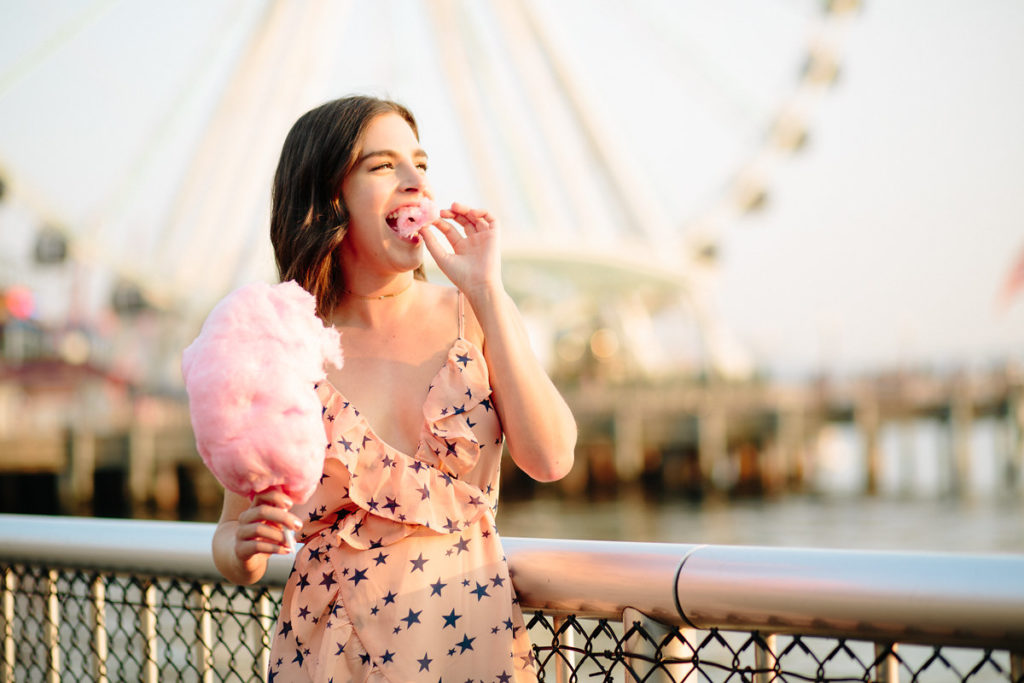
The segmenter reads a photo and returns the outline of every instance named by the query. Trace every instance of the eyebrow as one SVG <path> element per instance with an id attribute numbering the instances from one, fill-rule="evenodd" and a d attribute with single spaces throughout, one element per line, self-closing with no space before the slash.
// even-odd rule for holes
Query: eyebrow
<path id="1" fill-rule="evenodd" d="M 402 156 L 397 151 L 386 149 L 382 150 L 376 150 L 364 153 L 359 157 L 354 165 L 356 167 L 360 165 L 367 159 L 377 156 L 385 156 L 393 159 Z M 415 149 L 412 155 L 414 158 L 421 159 L 429 158 L 427 154 L 423 149 Z"/>

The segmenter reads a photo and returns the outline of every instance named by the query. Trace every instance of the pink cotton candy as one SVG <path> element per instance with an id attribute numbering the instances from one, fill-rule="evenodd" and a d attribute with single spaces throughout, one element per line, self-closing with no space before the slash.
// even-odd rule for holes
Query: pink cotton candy
<path id="1" fill-rule="evenodd" d="M 401 237 L 408 238 L 415 234 L 425 225 L 432 223 L 440 218 L 440 211 L 430 198 L 423 198 L 418 205 L 407 206 L 400 208 L 397 212 L 396 230 Z"/>
<path id="2" fill-rule="evenodd" d="M 240 288 L 223 299 L 208 316 L 197 339 L 183 352 L 182 363 L 192 424 L 199 452 L 208 468 L 227 489 L 247 497 L 277 486 L 296 503 L 305 502 L 312 494 L 322 473 L 327 440 L 322 421 L 322 407 L 313 385 L 325 378 L 324 361 L 342 367 L 339 332 L 325 327 L 315 313 L 315 298 L 292 280 L 274 286 L 259 282 Z"/>

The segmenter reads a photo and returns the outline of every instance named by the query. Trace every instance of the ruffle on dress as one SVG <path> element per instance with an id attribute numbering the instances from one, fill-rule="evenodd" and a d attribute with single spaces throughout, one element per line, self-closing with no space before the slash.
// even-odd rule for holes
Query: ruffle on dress
<path id="1" fill-rule="evenodd" d="M 331 522 L 331 530 L 342 540 L 358 550 L 393 543 L 423 528 L 446 534 L 456 532 L 475 522 L 494 501 L 479 488 L 458 478 L 473 469 L 480 457 L 480 445 L 471 427 L 476 426 L 470 413 L 482 405 L 486 414 L 493 410 L 487 367 L 480 349 L 460 336 L 451 347 L 445 362 L 435 376 L 422 409 L 424 421 L 417 450 L 412 456 L 402 453 L 379 438 L 364 417 L 344 396 L 326 381 L 316 387 L 323 406 L 323 418 L 329 441 L 323 477 L 343 481 L 342 506 L 339 516 L 327 515 L 327 509 L 310 511 L 302 535 L 310 541 Z"/>
<path id="2" fill-rule="evenodd" d="M 284 593 L 271 653 L 269 680 L 326 683 L 331 680 L 378 681 L 434 680 L 439 674 L 459 680 L 537 681 L 533 654 L 491 511 L 496 505 L 502 427 L 492 404 L 488 374 L 482 351 L 459 335 L 431 384 L 422 408 L 423 421 L 416 452 L 406 455 L 380 439 L 354 405 L 326 381 L 317 387 L 329 446 L 321 479 L 312 499 L 293 510 L 304 519 L 301 542 Z"/>

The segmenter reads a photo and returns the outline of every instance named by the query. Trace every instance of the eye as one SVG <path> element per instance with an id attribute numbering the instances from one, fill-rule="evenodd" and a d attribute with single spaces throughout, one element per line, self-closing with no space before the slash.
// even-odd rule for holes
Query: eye
<path id="1" fill-rule="evenodd" d="M 393 168 L 393 164 L 390 162 L 383 162 L 370 168 L 370 172 L 375 172 L 380 170 L 391 169 Z"/>
<path id="2" fill-rule="evenodd" d="M 416 164 L 416 167 L 425 173 L 428 169 L 428 165 L 427 162 L 423 161 Z"/>

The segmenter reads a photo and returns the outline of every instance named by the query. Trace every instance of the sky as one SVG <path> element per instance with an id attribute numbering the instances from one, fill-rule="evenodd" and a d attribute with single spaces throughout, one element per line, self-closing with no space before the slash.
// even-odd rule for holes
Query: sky
<path id="1" fill-rule="evenodd" d="M 1024 294 L 1002 309 L 996 305 L 999 288 L 1024 248 L 1024 42 L 1024 5 L 1013 0 L 881 0 L 865 3 L 833 43 L 840 60 L 840 79 L 805 108 L 809 142 L 800 152 L 772 164 L 764 208 L 714 227 L 720 265 L 711 295 L 717 316 L 759 367 L 779 374 L 927 366 L 946 368 L 1024 359 Z M 157 253 L 182 177 L 229 82 L 233 60 L 262 15 L 261 3 L 226 0 L 136 3 L 113 0 L 0 0 L 0 166 L 32 217 L 0 225 L 1 267 L 16 275 L 20 265 L 10 252 L 28 248 L 34 221 L 55 221 L 92 240 L 91 258 L 98 266 L 139 261 L 138 253 Z M 399 97 L 417 111 L 437 188 L 451 197 L 487 200 L 474 171 L 489 163 L 501 179 L 505 223 L 512 238 L 555 250 L 594 243 L 614 254 L 630 246 L 604 201 L 600 177 L 579 189 L 582 205 L 594 208 L 593 220 L 574 224 L 564 207 L 587 147 L 565 106 L 514 81 L 513 66 L 529 68 L 530 52 L 509 50 L 508 23 L 476 6 L 440 32 L 421 2 L 333 3 L 337 26 L 316 27 L 317 63 L 302 65 L 324 82 L 269 99 L 264 119 L 251 123 L 231 163 L 256 174 L 246 188 L 248 222 L 261 228 L 265 180 L 284 134 L 285 122 L 330 95 L 360 90 Z M 561 0 L 530 4 L 560 46 L 618 176 L 674 224 L 685 226 L 721 198 L 730 178 L 756 153 L 780 108 L 791 100 L 808 46 L 818 35 L 820 2 L 739 0 L 700 3 Z M 480 115 L 496 129 L 483 152 L 468 145 L 453 113 L 459 93 L 435 75 L 453 38 L 442 31 L 459 30 L 471 58 L 487 65 Z M 537 220 L 537 206 L 516 199 L 533 191 L 560 217 L 554 229 Z M 268 60 L 267 83 L 286 83 L 297 74 L 281 73 L 283 58 Z M 674 254 L 679 245 L 658 243 L 656 234 L 645 247 L 652 258 Z M 556 149 L 542 139 L 545 124 L 566 137 Z M 307 47 L 286 41 L 291 53 Z"/>
<path id="2" fill-rule="evenodd" d="M 725 316 L 758 353 L 785 367 L 802 366 L 812 359 L 824 369 L 849 367 L 982 366 L 1008 358 L 1020 360 L 1024 351 L 1024 296 L 1004 308 L 997 306 L 998 293 L 1010 269 L 1024 251 L 1024 127 L 1024 5 L 1014 2 L 921 2 L 901 1 L 869 3 L 847 37 L 841 82 L 820 105 L 807 150 L 780 167 L 766 211 L 732 226 L 724 240 L 721 303 Z"/>

